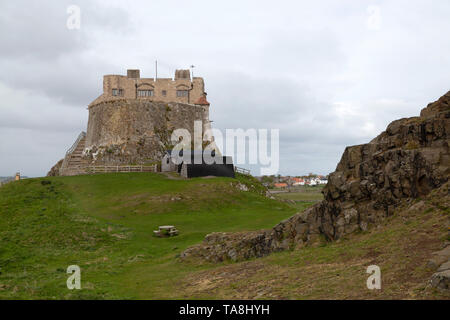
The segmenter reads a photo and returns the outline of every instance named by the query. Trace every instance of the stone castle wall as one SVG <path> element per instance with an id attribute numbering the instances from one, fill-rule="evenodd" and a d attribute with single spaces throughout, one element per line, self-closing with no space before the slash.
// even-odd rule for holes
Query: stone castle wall
<path id="1" fill-rule="evenodd" d="M 88 160 L 88 164 L 106 164 L 110 165 L 127 164 L 146 164 L 159 161 L 168 147 L 168 143 L 173 130 L 181 128 L 187 129 L 193 135 L 194 121 L 202 121 L 204 129 L 209 124 L 208 115 L 209 106 L 205 106 L 177 103 L 154 102 L 143 99 L 116 99 L 99 103 L 89 108 L 89 117 L 84 157 Z"/>

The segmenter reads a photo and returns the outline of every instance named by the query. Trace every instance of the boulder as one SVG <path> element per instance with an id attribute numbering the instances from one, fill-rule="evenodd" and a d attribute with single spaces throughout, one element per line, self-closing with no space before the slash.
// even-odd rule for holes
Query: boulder
<path id="1" fill-rule="evenodd" d="M 59 176 L 60 174 L 60 169 L 64 160 L 65 159 L 61 159 L 53 166 L 47 174 L 47 176 Z"/>
<path id="2" fill-rule="evenodd" d="M 432 275 L 430 282 L 431 286 L 441 291 L 446 291 L 446 292 L 450 291 L 450 270 L 448 270 L 444 271 L 438 272 Z"/>

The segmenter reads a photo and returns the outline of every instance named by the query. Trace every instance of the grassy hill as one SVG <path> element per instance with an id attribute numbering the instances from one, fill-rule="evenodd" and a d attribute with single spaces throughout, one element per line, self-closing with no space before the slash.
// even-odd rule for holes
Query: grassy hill
<path id="1" fill-rule="evenodd" d="M 294 213 L 295 209 L 285 204 L 262 196 L 264 189 L 253 179 L 240 176 L 238 180 L 226 178 L 204 178 L 181 180 L 174 177 L 148 173 L 124 173 L 89 176 L 59 177 L 23 180 L 0 187 L 0 298 L 100 298 L 161 298 L 178 286 L 179 279 L 198 267 L 177 263 L 177 255 L 189 246 L 201 241 L 207 233 L 217 231 L 252 230 L 270 227 Z M 81 268 L 83 290 L 69 291 L 66 286 L 66 268 L 74 263 Z M 152 235 L 159 225 L 176 225 L 181 235 L 171 238 L 156 238 Z M 235 185 L 239 182 L 247 185 L 250 191 L 242 191 Z"/>
<path id="2" fill-rule="evenodd" d="M 177 257 L 185 248 L 203 240 L 206 234 L 217 231 L 237 231 L 269 228 L 320 198 L 320 194 L 313 192 L 278 196 L 298 202 L 282 202 L 261 196 L 266 191 L 252 178 L 239 176 L 238 180 L 226 178 L 203 178 L 180 180 L 173 176 L 147 173 L 124 173 L 89 176 L 59 177 L 23 180 L 0 187 L 0 299 L 18 298 L 29 299 L 181 299 L 254 298 L 258 299 L 401 298 L 449 298 L 427 287 L 427 281 L 433 272 L 425 266 L 433 251 L 439 250 L 444 240 L 448 238 L 448 206 L 441 203 L 445 196 L 435 192 L 428 197 L 416 200 L 415 210 L 409 209 L 411 203 L 400 209 L 381 226 L 349 236 L 334 243 L 324 243 L 320 246 L 273 254 L 267 257 L 239 263 L 210 264 L 198 261 L 180 262 Z M 366 288 L 366 267 L 372 264 L 380 265 L 382 272 L 382 291 L 371 291 Z M 66 286 L 66 268 L 73 264 L 80 265 L 82 290 L 69 291 Z M 156 238 L 151 235 L 158 225 L 175 225 L 180 231 L 180 235 L 172 238 Z M 245 184 L 251 191 L 241 191 L 237 183 Z"/>
<path id="3" fill-rule="evenodd" d="M 273 193 L 273 196 L 277 199 L 288 202 L 295 207 L 300 211 L 301 211 L 311 206 L 320 201 L 324 198 L 322 193 L 323 185 L 319 185 L 315 186 L 298 186 L 291 189 L 290 191 Z"/>
<path id="4" fill-rule="evenodd" d="M 275 253 L 265 257 L 238 263 L 219 265 L 215 268 L 191 272 L 184 280 L 182 290 L 171 297 L 184 297 L 208 299 L 384 299 L 450 299 L 450 294 L 431 288 L 428 281 L 435 270 L 427 266 L 433 252 L 441 250 L 445 241 L 450 241 L 450 210 L 448 204 L 448 187 L 433 191 L 431 195 L 413 202 L 407 202 L 397 208 L 396 213 L 381 224 L 364 232 L 357 232 L 335 242 L 323 242 L 317 246 Z M 369 275 L 366 271 L 369 265 L 378 265 L 381 270 L 381 290 L 368 290 L 365 284 Z"/>

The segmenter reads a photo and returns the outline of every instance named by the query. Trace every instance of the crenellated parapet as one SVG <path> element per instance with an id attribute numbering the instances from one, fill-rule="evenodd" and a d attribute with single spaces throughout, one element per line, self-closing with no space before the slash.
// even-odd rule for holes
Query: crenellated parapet
<path id="1" fill-rule="evenodd" d="M 102 102 L 110 100 L 131 99 L 138 99 L 147 101 L 174 102 L 189 104 L 194 104 L 205 95 L 204 79 L 200 77 L 191 77 L 189 70 L 176 70 L 175 74 L 175 78 L 140 78 L 140 70 L 128 70 L 126 75 L 105 75 L 103 78 L 103 91 L 102 95 L 92 102 L 89 106 L 90 107 Z"/>

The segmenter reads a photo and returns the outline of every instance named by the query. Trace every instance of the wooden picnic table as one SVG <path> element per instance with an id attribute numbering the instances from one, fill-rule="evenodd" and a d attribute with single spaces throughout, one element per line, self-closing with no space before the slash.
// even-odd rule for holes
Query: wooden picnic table
<path id="1" fill-rule="evenodd" d="M 166 226 L 159 226 L 159 230 L 167 230 L 171 231 L 169 230 L 174 229 L 176 228 L 173 226 L 168 225 Z"/>
<path id="2" fill-rule="evenodd" d="M 165 234 L 169 236 L 173 236 L 178 235 L 178 230 L 173 226 L 168 225 L 166 226 L 159 226 L 157 231 L 154 231 L 155 236 L 161 237 L 164 233 Z"/>

